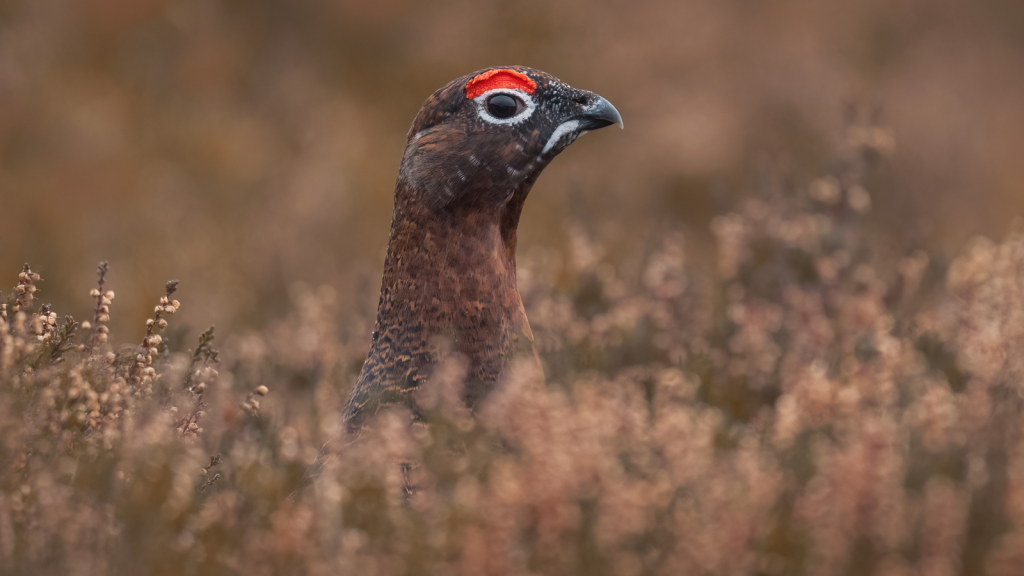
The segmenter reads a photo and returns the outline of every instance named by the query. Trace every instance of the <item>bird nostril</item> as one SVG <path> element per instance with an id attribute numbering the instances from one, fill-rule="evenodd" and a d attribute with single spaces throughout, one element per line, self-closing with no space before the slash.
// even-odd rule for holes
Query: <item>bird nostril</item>
<path id="1" fill-rule="evenodd" d="M 590 100 L 588 96 L 580 94 L 581 95 L 576 95 L 571 99 L 576 103 L 581 105 L 585 105 L 589 104 Z"/>

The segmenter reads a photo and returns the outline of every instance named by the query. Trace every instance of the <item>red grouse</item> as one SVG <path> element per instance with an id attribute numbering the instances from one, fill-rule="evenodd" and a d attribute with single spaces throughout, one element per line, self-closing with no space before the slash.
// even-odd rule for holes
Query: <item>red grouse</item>
<path id="1" fill-rule="evenodd" d="M 607 100 L 591 92 L 575 89 L 545 72 L 518 66 L 487 69 L 456 79 L 433 94 L 423 106 L 410 129 L 395 190 L 393 215 L 372 346 L 344 412 L 347 430 L 354 431 L 382 408 L 398 404 L 418 412 L 413 392 L 429 380 L 432 368 L 449 352 L 463 355 L 469 366 L 462 398 L 471 408 L 494 387 L 502 373 L 518 355 L 535 356 L 532 334 L 516 284 L 516 233 L 523 204 L 537 177 L 552 159 L 586 131 L 623 123 L 618 112 Z"/>

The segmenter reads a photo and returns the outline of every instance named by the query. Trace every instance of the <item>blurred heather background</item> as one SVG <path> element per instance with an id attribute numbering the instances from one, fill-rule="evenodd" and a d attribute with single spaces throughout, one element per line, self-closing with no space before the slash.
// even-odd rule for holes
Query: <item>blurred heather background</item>
<path id="1" fill-rule="evenodd" d="M 1024 555 L 1024 226 L 1010 233 L 1024 202 L 1024 4 L 1018 0 L 540 2 L 439 1 L 0 0 L 0 438 L 0 575 L 187 574 L 414 574 L 615 575 L 754 574 L 765 576 L 1020 576 Z M 410 426 L 401 411 L 381 418 L 358 441 L 343 445 L 314 487 L 290 499 L 324 442 L 338 431 L 339 411 L 369 346 L 396 174 L 408 127 L 426 96 L 453 78 L 495 64 L 529 64 L 610 99 L 622 113 L 627 128 L 586 135 L 551 165 L 532 192 L 520 227 L 519 280 L 547 380 L 514 371 L 472 421 L 447 394 L 461 384 L 458 365 L 443 365 L 424 399 L 429 427 Z M 145 325 L 170 278 L 179 278 L 180 312 Z M 97 289 L 96 264 L 111 262 L 104 292 Z"/>
<path id="2" fill-rule="evenodd" d="M 281 316 L 292 283 L 329 284 L 373 310 L 391 210 L 391 191 L 408 126 L 425 97 L 452 78 L 491 64 L 525 64 L 551 72 L 573 85 L 598 92 L 616 104 L 626 120 L 626 131 L 587 136 L 551 165 L 535 189 L 522 222 L 521 249 L 564 246 L 567 220 L 582 221 L 618 246 L 613 258 L 626 259 L 658 226 L 684 227 L 695 266 L 713 259 L 709 220 L 755 190 L 763 172 L 799 184 L 829 170 L 847 113 L 876 114 L 897 136 L 895 159 L 869 175 L 874 210 L 866 222 L 879 254 L 923 248 L 952 255 L 972 234 L 1004 235 L 1013 216 L 1024 213 L 1024 6 L 1016 0 L 822 2 L 809 0 L 696 2 L 675 0 L 579 2 L 405 1 L 5 0 L 0 5 L 0 265 L 11 280 L 26 260 L 45 278 L 39 297 L 65 313 L 87 318 L 97 260 L 111 262 L 110 286 L 118 291 L 112 331 L 131 341 L 167 278 L 179 278 L 183 320 L 194 328 L 215 323 L 223 334 Z"/>

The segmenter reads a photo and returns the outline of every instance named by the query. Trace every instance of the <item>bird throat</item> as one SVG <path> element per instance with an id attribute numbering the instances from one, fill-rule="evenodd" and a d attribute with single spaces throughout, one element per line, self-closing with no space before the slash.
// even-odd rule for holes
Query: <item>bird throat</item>
<path id="1" fill-rule="evenodd" d="M 429 379 L 433 367 L 449 356 L 460 356 L 468 370 L 463 399 L 471 408 L 497 384 L 504 370 L 520 356 L 536 360 L 533 337 L 516 284 L 516 228 L 528 184 L 498 210 L 476 207 L 435 209 L 417 200 L 416 192 L 400 181 L 395 197 L 395 207 L 383 277 L 373 346 L 359 381 L 372 379 L 394 391 L 394 398 L 383 401 L 395 404 Z"/>

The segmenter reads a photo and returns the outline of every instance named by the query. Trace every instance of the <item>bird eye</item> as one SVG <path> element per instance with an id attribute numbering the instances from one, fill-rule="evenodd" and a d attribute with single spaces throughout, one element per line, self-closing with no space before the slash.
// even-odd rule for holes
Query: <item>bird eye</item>
<path id="1" fill-rule="evenodd" d="M 518 99 L 507 94 L 495 94 L 488 99 L 486 104 L 487 112 L 495 118 L 500 119 L 505 119 L 510 118 L 526 107 L 524 103 Z"/>

